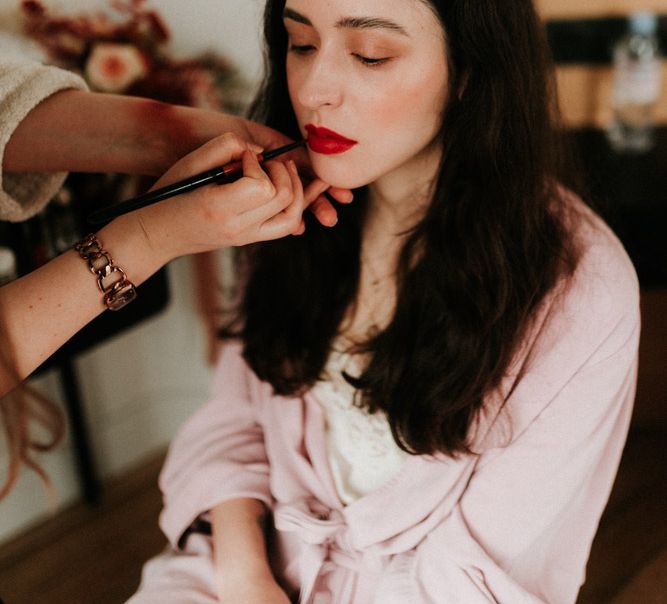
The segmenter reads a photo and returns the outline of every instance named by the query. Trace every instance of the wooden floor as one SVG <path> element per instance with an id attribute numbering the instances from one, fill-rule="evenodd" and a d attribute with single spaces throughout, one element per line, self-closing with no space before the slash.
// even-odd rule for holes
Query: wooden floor
<path id="1" fill-rule="evenodd" d="M 142 563 L 164 547 L 165 541 L 157 527 L 157 518 L 161 504 L 156 485 L 156 479 L 162 460 L 161 456 L 109 488 L 102 504 L 95 508 L 77 505 L 36 529 L 0 549 L 0 598 L 7 604 L 119 604 L 125 601 L 137 587 Z M 614 490 L 595 540 L 588 568 L 588 579 L 577 604 L 664 604 L 667 599 L 667 434 L 663 431 L 633 430 L 630 435 Z"/>
<path id="2" fill-rule="evenodd" d="M 123 479 L 108 485 L 101 503 L 94 507 L 78 504 L 56 516 L 38 528 L 0 548 L 0 596 L 5 604 L 119 604 L 126 601 L 138 586 L 141 568 L 144 561 L 161 551 L 167 542 L 156 524 L 162 501 L 157 486 L 157 477 L 164 458 L 160 456 Z"/>

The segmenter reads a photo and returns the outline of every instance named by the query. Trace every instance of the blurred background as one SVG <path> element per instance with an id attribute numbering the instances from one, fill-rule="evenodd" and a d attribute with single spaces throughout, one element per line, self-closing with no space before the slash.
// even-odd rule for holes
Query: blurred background
<path id="1" fill-rule="evenodd" d="M 25 472 L 14 492 L 0 503 L 0 598 L 7 604 L 122 603 L 137 587 L 142 563 L 165 545 L 156 523 L 160 505 L 156 482 L 166 447 L 180 424 L 205 400 L 209 381 L 208 346 L 219 294 L 203 288 L 213 273 L 223 288 L 230 286 L 229 255 L 178 259 L 142 287 L 140 298 L 117 318 L 102 317 L 46 364 L 30 382 L 61 405 L 71 424 L 67 440 L 42 460 L 53 481 L 58 501 L 52 505 L 38 477 Z M 588 178 L 590 194 L 626 245 L 641 278 L 643 321 L 639 385 L 633 424 L 617 482 L 596 538 L 580 603 L 648 604 L 663 602 L 667 591 L 667 404 L 667 63 L 661 58 L 638 58 L 628 34 L 642 34 L 667 52 L 667 0 L 537 0 L 558 65 L 557 76 L 563 116 Z M 17 0 L 0 0 L 0 54 L 54 62 L 82 72 L 98 90 L 115 84 L 98 79 L 88 62 L 103 24 L 92 16 L 102 11 L 118 27 L 136 20 L 153 24 L 132 42 L 153 57 L 154 69 L 112 91 L 231 111 L 242 111 L 261 77 L 260 18 L 264 0 L 154 0 L 143 3 L 144 13 L 118 12 L 105 0 L 42 1 L 55 28 L 32 18 Z M 19 274 L 78 239 L 82 207 L 103 196 L 119 199 L 141 183 L 108 175 L 72 176 L 48 213 L 19 228 L 0 224 L 0 244 L 14 249 Z M 643 62 L 643 75 L 628 73 L 627 53 L 633 61 Z M 89 20 L 85 28 L 68 26 L 82 15 Z M 638 11 L 650 12 L 651 18 L 629 18 Z M 5 449 L 0 447 L 0 469 L 6 466 Z"/>

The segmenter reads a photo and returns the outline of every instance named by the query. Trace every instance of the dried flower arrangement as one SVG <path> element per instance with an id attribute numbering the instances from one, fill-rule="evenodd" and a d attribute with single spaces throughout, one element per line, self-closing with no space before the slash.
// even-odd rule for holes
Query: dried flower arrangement
<path id="1" fill-rule="evenodd" d="M 45 50 L 51 63 L 81 74 L 93 90 L 146 97 L 168 102 L 216 110 L 234 111 L 237 107 L 241 86 L 234 68 L 223 58 L 210 53 L 189 59 L 175 59 L 167 53 L 170 31 L 157 11 L 147 6 L 147 0 L 114 0 L 110 2 L 111 12 L 69 16 L 54 14 L 39 0 L 23 0 L 21 4 L 25 35 L 34 40 Z"/>

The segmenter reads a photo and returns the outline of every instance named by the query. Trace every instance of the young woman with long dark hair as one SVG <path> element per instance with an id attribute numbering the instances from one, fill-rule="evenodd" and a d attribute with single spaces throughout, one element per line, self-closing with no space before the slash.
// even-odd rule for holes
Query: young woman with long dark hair
<path id="1" fill-rule="evenodd" d="M 230 325 L 210 400 L 175 439 L 160 483 L 166 499 L 161 524 L 171 542 L 170 550 L 146 566 L 142 588 L 131 602 L 249 602 L 359 603 L 573 603 L 582 583 L 590 545 L 612 484 L 628 427 L 634 392 L 639 324 L 636 274 L 620 244 L 602 221 L 565 187 L 549 58 L 543 30 L 530 0 L 268 0 L 265 19 L 269 74 L 255 109 L 264 122 L 294 138 L 307 137 L 312 165 L 323 181 L 357 190 L 355 203 L 341 210 L 337 227 L 328 231 L 309 223 L 302 238 L 255 245 L 243 256 L 244 282 L 237 321 Z"/>

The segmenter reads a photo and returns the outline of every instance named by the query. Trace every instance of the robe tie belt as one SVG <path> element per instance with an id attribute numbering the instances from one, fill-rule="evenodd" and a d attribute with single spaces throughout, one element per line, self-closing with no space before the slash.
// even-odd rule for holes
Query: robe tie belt
<path id="1" fill-rule="evenodd" d="M 309 604 L 330 603 L 334 601 L 331 595 L 319 597 L 314 591 L 318 578 L 340 566 L 350 570 L 349 577 L 344 583 L 341 593 L 336 593 L 335 602 L 350 603 L 354 601 L 371 603 L 374 584 L 372 580 L 357 581 L 359 569 L 363 568 L 365 574 L 375 576 L 381 574 L 387 558 L 370 551 L 358 551 L 343 546 L 347 524 L 342 513 L 337 510 L 326 510 L 322 508 L 312 511 L 306 503 L 293 504 L 279 504 L 274 511 L 274 521 L 277 530 L 294 533 L 302 542 L 302 549 L 299 561 L 300 589 L 300 604 Z"/>

